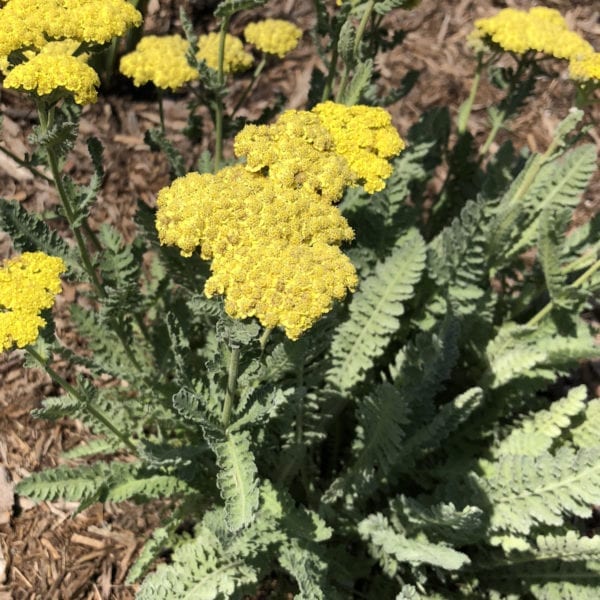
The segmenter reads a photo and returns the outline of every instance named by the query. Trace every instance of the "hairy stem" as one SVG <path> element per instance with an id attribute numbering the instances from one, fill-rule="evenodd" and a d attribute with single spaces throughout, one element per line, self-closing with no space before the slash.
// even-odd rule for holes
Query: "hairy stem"
<path id="1" fill-rule="evenodd" d="M 373 11 L 375 3 L 375 0 L 369 0 L 366 5 L 361 20 L 357 29 L 353 49 L 353 56 L 355 60 L 358 60 L 361 42 L 369 20 Z M 350 70 L 349 65 L 345 64 L 340 83 L 336 97 L 336 102 L 340 102 L 345 92 L 348 83 Z"/>
<path id="2" fill-rule="evenodd" d="M 573 288 L 578 288 L 590 278 L 594 273 L 600 269 L 600 260 L 597 260 L 578 278 L 569 286 Z M 548 314 L 549 314 L 554 306 L 554 303 L 551 299 L 543 308 L 526 323 L 526 326 L 532 326 L 536 325 Z"/>
<path id="3" fill-rule="evenodd" d="M 480 84 L 483 62 L 480 54 L 479 54 L 475 73 L 468 98 L 460 109 L 457 124 L 458 133 L 462 134 L 466 132 L 468 121 L 471 114 L 475 98 Z"/>
<path id="4" fill-rule="evenodd" d="M 233 346 L 231 349 L 231 353 L 229 359 L 227 385 L 223 407 L 221 423 L 226 430 L 230 423 L 233 406 L 237 391 L 237 382 L 240 354 L 240 346 Z"/>
<path id="5" fill-rule="evenodd" d="M 225 81 L 224 70 L 225 42 L 229 22 L 229 18 L 224 18 L 221 24 L 219 34 L 218 63 L 218 76 L 219 90 L 217 91 L 214 103 L 215 113 L 215 143 L 214 172 L 218 171 L 223 161 L 223 128 L 224 110 L 223 99 L 220 93 Z"/>
<path id="6" fill-rule="evenodd" d="M 241 107 L 248 96 L 256 84 L 263 70 L 266 65 L 266 56 L 263 56 L 259 62 L 256 68 L 253 73 L 251 80 L 248 85 L 244 90 L 240 98 L 236 104 L 231 114 L 233 118 L 237 112 Z"/>
<path id="7" fill-rule="evenodd" d="M 24 348 L 46 372 L 54 382 L 64 389 L 71 396 L 82 403 L 86 411 L 97 420 L 100 422 L 109 430 L 125 445 L 133 452 L 137 453 L 136 447 L 126 434 L 120 431 L 102 411 L 92 405 L 85 394 L 70 384 L 51 367 L 44 360 L 37 351 L 30 346 Z"/>
<path id="8" fill-rule="evenodd" d="M 19 165 L 27 169 L 34 175 L 46 181 L 46 182 L 53 183 L 53 180 L 33 166 L 29 164 L 24 160 L 20 158 L 2 145 L 0 145 L 0 152 L 1 152 L 12 159 Z"/>

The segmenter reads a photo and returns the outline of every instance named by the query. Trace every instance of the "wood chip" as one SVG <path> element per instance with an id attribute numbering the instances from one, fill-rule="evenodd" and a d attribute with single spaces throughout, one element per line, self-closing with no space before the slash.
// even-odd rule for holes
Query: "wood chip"
<path id="1" fill-rule="evenodd" d="M 94 538 L 77 533 L 74 533 L 71 538 L 71 542 L 82 545 L 97 549 L 101 549 L 105 548 L 105 541 Z"/>

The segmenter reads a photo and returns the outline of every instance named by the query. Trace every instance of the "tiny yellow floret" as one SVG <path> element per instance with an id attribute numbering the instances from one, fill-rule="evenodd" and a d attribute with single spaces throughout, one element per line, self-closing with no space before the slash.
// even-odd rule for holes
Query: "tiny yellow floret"
<path id="1" fill-rule="evenodd" d="M 405 144 L 392 123 L 390 114 L 384 108 L 359 105 L 349 107 L 329 101 L 317 105 L 312 109 L 333 139 L 336 152 L 346 159 L 357 180 L 361 182 L 368 193 L 374 193 L 385 188 L 385 180 L 392 174 L 392 167 L 388 159 L 398 154 L 405 148 Z"/>
<path id="2" fill-rule="evenodd" d="M 41 252 L 25 253 L 18 257 L 0 262 L 0 352 L 15 347 L 22 348 L 35 342 L 38 336 L 39 330 L 47 322 L 39 315 L 43 310 L 53 307 L 55 297 L 62 289 L 60 275 L 66 271 L 66 266 L 62 259 L 49 256 Z"/>
<path id="3" fill-rule="evenodd" d="M 101 85 L 97 73 L 88 65 L 77 57 L 63 54 L 41 53 L 36 55 L 26 62 L 19 64 L 9 72 L 4 81 L 4 87 L 22 90 L 32 93 L 39 97 L 48 96 L 54 92 L 61 94 L 65 93 L 73 96 L 75 102 L 81 105 L 93 103 L 97 100 L 97 86 Z"/>
<path id="4" fill-rule="evenodd" d="M 242 42 L 238 37 L 226 33 L 223 69 L 224 73 L 233 73 L 245 71 L 252 66 L 254 60 L 251 54 L 245 51 Z M 215 70 L 218 70 L 219 40 L 219 33 L 212 32 L 208 34 L 200 36 L 198 40 L 198 51 L 196 55 L 199 60 L 204 60 L 209 67 Z"/>
<path id="5" fill-rule="evenodd" d="M 141 86 L 151 81 L 157 88 L 175 90 L 188 82 L 199 78 L 197 71 L 189 65 L 186 59 L 186 51 L 189 43 L 182 37 L 178 35 L 160 36 L 148 35 L 141 39 L 134 51 L 122 57 L 120 63 L 120 72 L 133 80 L 135 86 Z"/>
<path id="6" fill-rule="evenodd" d="M 277 19 L 267 19 L 259 22 L 249 23 L 244 30 L 244 36 L 247 41 L 263 52 L 270 54 L 276 55 L 282 58 L 292 50 L 296 48 L 302 35 L 302 30 L 289 21 Z"/>

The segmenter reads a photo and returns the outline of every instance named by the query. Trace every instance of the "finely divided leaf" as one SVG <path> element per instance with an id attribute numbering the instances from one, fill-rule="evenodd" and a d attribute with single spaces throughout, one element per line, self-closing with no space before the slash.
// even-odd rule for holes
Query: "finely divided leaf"
<path id="1" fill-rule="evenodd" d="M 425 242 L 417 230 L 411 230 L 401 239 L 389 258 L 385 262 L 378 264 L 374 274 L 365 280 L 351 301 L 349 319 L 338 327 L 333 340 L 331 349 L 333 365 L 327 375 L 327 379 L 341 390 L 348 390 L 361 380 L 376 358 L 381 355 L 400 325 L 399 317 L 404 313 L 404 303 L 414 295 L 414 288 L 421 276 L 425 265 Z"/>

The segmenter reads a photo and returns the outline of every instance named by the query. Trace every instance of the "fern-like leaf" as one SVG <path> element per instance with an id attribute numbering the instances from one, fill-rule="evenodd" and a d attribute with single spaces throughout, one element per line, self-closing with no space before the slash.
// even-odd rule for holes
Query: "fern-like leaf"
<path id="1" fill-rule="evenodd" d="M 564 447 L 558 450 L 555 455 L 546 452 L 536 457 L 506 455 L 493 465 L 492 471 L 485 479 L 472 474 L 473 481 L 483 492 L 494 509 L 490 517 L 490 530 L 511 532 L 518 535 L 527 534 L 535 524 L 558 526 L 563 523 L 564 514 L 573 514 L 582 518 L 588 518 L 591 514 L 591 505 L 596 502 L 600 494 L 600 447 L 577 451 Z"/>
<path id="2" fill-rule="evenodd" d="M 66 242 L 54 231 L 50 229 L 42 218 L 36 214 L 27 212 L 19 202 L 0 198 L 0 229 L 10 235 L 13 244 L 20 252 L 28 252 L 41 251 L 47 254 L 62 258 L 72 268 L 79 272 L 76 266 L 77 262 Z"/>
<path id="3" fill-rule="evenodd" d="M 279 551 L 278 558 L 280 564 L 297 582 L 299 589 L 299 593 L 293 597 L 297 600 L 328 600 L 332 595 L 327 595 L 325 582 L 326 564 L 319 556 L 307 549 L 302 547 L 296 540 L 290 543 L 282 545 Z"/>
<path id="4" fill-rule="evenodd" d="M 404 303 L 414 295 L 414 287 L 421 277 L 425 262 L 425 245 L 423 239 L 415 229 L 404 236 L 389 258 L 384 262 L 379 264 L 374 274 L 364 281 L 359 291 L 355 294 L 351 303 L 349 319 L 338 327 L 332 343 L 332 351 L 333 366 L 327 374 L 327 379 L 340 390 L 348 390 L 360 381 L 366 371 L 373 365 L 373 361 L 382 353 L 399 326 L 399 318 L 404 312 Z"/>
<path id="5" fill-rule="evenodd" d="M 98 495 L 101 490 L 107 491 L 106 482 L 113 477 L 120 479 L 126 477 L 138 468 L 137 464 L 117 462 L 107 463 L 96 463 L 90 466 L 70 467 L 62 466 L 33 474 L 18 483 L 16 489 L 17 493 L 27 496 L 35 500 L 40 501 L 63 499 L 69 501 L 84 501 L 89 498 Z"/>
<path id="6" fill-rule="evenodd" d="M 394 576 L 398 569 L 399 565 L 403 563 L 432 565 L 445 570 L 455 571 L 470 563 L 468 556 L 447 546 L 432 543 L 424 539 L 410 539 L 395 531 L 385 517 L 379 513 L 371 515 L 359 523 L 358 531 L 362 539 L 368 542 L 376 558 L 383 561 L 387 568 L 383 568 L 389 576 Z"/>
<path id="7" fill-rule="evenodd" d="M 586 408 L 587 388 L 583 385 L 572 389 L 567 396 L 552 403 L 549 409 L 536 412 L 525 420 L 518 426 L 512 429 L 510 434 L 501 442 L 494 452 L 495 457 L 506 455 L 522 455 L 537 456 L 551 448 L 553 443 L 571 424 L 572 418 L 584 411 Z"/>

